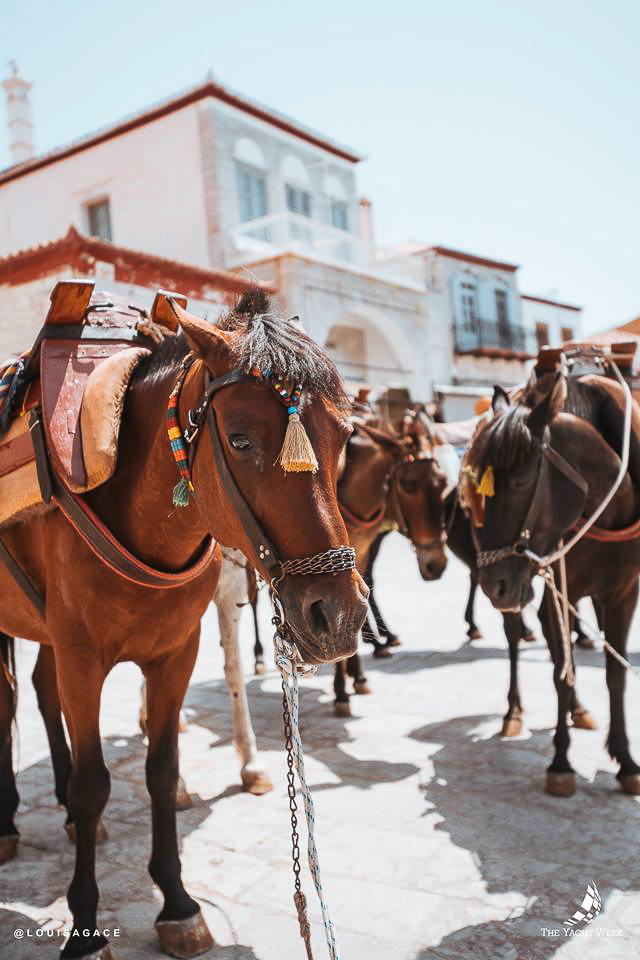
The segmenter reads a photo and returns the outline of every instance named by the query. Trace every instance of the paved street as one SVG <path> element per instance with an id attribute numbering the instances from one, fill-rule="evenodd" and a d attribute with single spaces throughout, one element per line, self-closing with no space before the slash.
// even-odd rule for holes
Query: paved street
<path id="1" fill-rule="evenodd" d="M 507 690 L 507 652 L 499 618 L 483 597 L 478 596 L 478 619 L 485 639 L 465 644 L 463 612 L 468 584 L 467 573 L 453 558 L 440 584 L 423 584 L 408 544 L 395 534 L 385 544 L 378 565 L 378 599 L 404 644 L 389 661 L 364 660 L 374 695 L 352 698 L 353 718 L 334 718 L 329 670 L 304 683 L 302 701 L 303 738 L 316 805 L 318 842 L 325 889 L 338 934 L 341 960 L 574 960 L 637 958 L 640 932 L 640 800 L 622 795 L 614 783 L 614 766 L 603 749 L 608 707 L 601 653 L 578 652 L 579 694 L 600 722 L 598 732 L 573 730 L 571 756 L 579 778 L 576 796 L 562 801 L 542 792 L 555 713 L 550 664 L 542 641 L 522 649 L 521 679 L 526 716 L 523 736 L 507 743 L 498 736 Z M 209 955 L 217 960 L 302 960 L 304 952 L 293 913 L 279 680 L 275 672 L 248 682 L 256 734 L 276 787 L 270 795 L 254 798 L 239 791 L 239 764 L 230 742 L 231 724 L 214 612 L 208 612 L 200 653 L 187 701 L 189 732 L 181 736 L 181 770 L 194 801 L 192 809 L 178 814 L 186 886 L 200 901 L 218 947 Z M 146 870 L 149 855 L 149 806 L 144 781 L 144 744 L 137 725 L 139 671 L 123 664 L 110 675 L 103 700 L 103 732 L 113 791 L 104 818 L 110 837 L 98 854 L 102 926 L 120 929 L 113 956 L 128 960 L 160 956 L 152 925 L 160 903 Z M 56 939 L 14 941 L 14 928 L 59 927 L 68 921 L 65 893 L 72 871 L 73 851 L 62 828 L 64 814 L 55 806 L 48 750 L 29 677 L 36 654 L 33 646 L 22 642 L 18 649 L 20 672 L 19 743 L 21 844 L 18 859 L 0 869 L 0 957 L 4 960 L 56 956 Z M 562 924 L 579 904 L 592 880 L 603 898 L 602 912 L 585 933 L 568 939 Z M 640 755 L 640 678 L 629 676 L 628 717 L 636 754 Z M 303 881 L 312 909 L 315 958 L 327 956 L 309 875 Z M 251 668 L 249 613 L 243 613 L 245 663 Z M 631 643 L 633 663 L 640 662 L 637 625 Z M 260 598 L 267 637 L 267 602 Z"/>

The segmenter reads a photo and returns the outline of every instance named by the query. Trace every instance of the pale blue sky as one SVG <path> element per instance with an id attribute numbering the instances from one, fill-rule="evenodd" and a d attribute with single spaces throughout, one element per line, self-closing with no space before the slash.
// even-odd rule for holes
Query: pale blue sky
<path id="1" fill-rule="evenodd" d="M 638 164 L 640 159 L 639 84 L 640 4 L 637 0 L 487 0 L 480 2 L 322 0 L 319 4 L 246 0 L 233 4 L 211 0 L 112 0 L 104 4 L 57 0 L 0 1 L 0 75 L 12 57 L 32 83 L 36 144 L 39 151 L 72 139 L 196 82 L 212 68 L 220 80 L 356 148 L 370 157 L 360 168 L 360 189 L 374 201 L 379 242 L 392 243 L 410 239 L 438 242 L 521 264 L 520 285 L 524 292 L 552 295 L 585 305 L 587 328 L 600 330 L 640 313 Z M 0 167 L 8 164 L 6 128 L 0 123 Z"/>

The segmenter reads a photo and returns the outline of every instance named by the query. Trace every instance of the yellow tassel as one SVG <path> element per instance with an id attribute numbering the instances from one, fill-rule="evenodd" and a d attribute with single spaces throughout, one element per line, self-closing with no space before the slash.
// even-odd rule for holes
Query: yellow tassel
<path id="1" fill-rule="evenodd" d="M 318 469 L 318 464 L 316 456 L 299 414 L 295 413 L 290 415 L 282 448 L 277 461 L 282 467 L 285 472 L 310 472 L 315 473 Z"/>
<path id="2" fill-rule="evenodd" d="M 478 494 L 485 496 L 492 497 L 495 493 L 493 468 L 489 465 L 484 472 L 481 480 L 476 489 Z"/>

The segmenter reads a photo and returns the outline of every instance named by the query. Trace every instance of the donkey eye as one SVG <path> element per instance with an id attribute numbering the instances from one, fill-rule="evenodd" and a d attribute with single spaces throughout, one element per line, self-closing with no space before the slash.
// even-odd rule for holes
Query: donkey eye
<path id="1" fill-rule="evenodd" d="M 417 482 L 413 479 L 404 478 L 400 478 L 400 485 L 405 492 L 409 494 L 412 494 L 416 492 L 418 488 Z"/>
<path id="2" fill-rule="evenodd" d="M 234 434 L 229 436 L 229 443 L 234 449 L 243 451 L 248 450 L 251 446 L 251 442 L 248 436 L 244 434 Z"/>

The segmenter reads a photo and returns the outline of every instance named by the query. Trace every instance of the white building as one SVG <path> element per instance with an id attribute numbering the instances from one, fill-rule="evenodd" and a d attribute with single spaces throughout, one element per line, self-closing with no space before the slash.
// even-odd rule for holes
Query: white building
<path id="1" fill-rule="evenodd" d="M 193 297 L 193 308 L 212 317 L 231 293 L 255 276 L 275 291 L 276 308 L 300 315 L 309 333 L 327 348 L 348 381 L 376 386 L 408 386 L 415 399 L 455 395 L 455 414 L 466 413 L 475 396 L 493 382 L 517 382 L 536 339 L 526 332 L 513 266 L 437 247 L 421 247 L 379 256 L 374 245 L 371 204 L 359 197 L 355 172 L 359 153 L 218 83 L 211 75 L 201 84 L 124 120 L 43 155 L 33 155 L 27 83 L 15 71 L 6 83 L 13 165 L 0 173 L 0 352 L 26 345 L 46 312 L 46 293 L 57 277 L 53 266 L 74 243 L 85 251 L 58 264 L 60 270 L 99 276 L 105 287 L 127 288 L 143 306 L 151 302 L 156 277 Z"/>

